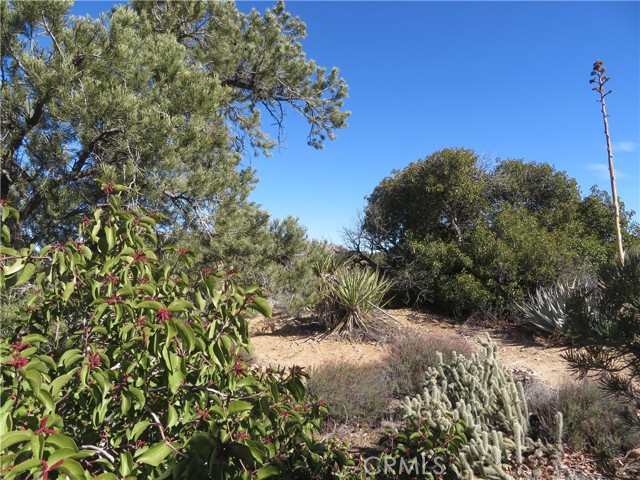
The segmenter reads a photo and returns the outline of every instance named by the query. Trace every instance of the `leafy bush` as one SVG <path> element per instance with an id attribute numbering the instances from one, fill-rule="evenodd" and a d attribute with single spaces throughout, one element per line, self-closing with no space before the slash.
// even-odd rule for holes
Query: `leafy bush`
<path id="1" fill-rule="evenodd" d="M 490 166 L 469 149 L 449 148 L 438 151 L 399 170 L 381 181 L 369 196 L 360 225 L 348 235 L 352 249 L 362 256 L 372 251 L 393 283 L 393 291 L 408 303 L 429 304 L 456 315 L 471 313 L 488 305 L 508 310 L 540 286 L 550 285 L 565 276 L 580 276 L 613 255 L 611 202 L 605 193 L 594 189 L 589 196 L 582 198 L 576 181 L 548 164 L 526 163 L 520 160 L 499 160 Z M 621 209 L 623 233 L 627 245 L 639 241 L 629 213 Z"/>
<path id="2" fill-rule="evenodd" d="M 401 397 L 419 394 L 425 385 L 428 369 L 438 365 L 441 357 L 445 363 L 449 363 L 453 358 L 453 352 L 469 357 L 473 351 L 473 347 L 466 341 L 462 339 L 453 339 L 439 335 L 427 335 L 417 334 L 412 332 L 398 337 L 389 344 L 386 365 L 388 378 L 395 394 Z"/>
<path id="3" fill-rule="evenodd" d="M 185 248 L 170 246 L 157 250 L 155 230 L 157 215 L 121 209 L 116 192 L 125 188 L 103 183 L 107 206 L 79 224 L 79 238 L 39 249 L 11 250 L 8 228 L 2 227 L 2 291 L 34 280 L 35 287 L 22 308 L 12 334 L 0 339 L 1 376 L 0 438 L 2 478 L 47 477 L 58 474 L 80 479 L 92 474 L 104 479 L 129 478 L 263 478 L 285 474 L 290 478 L 327 478 L 350 462 L 346 454 L 333 445 L 312 440 L 328 410 L 323 403 L 307 398 L 300 369 L 259 372 L 251 370 L 239 353 L 249 342 L 246 317 L 252 309 L 269 316 L 270 308 L 257 290 L 240 288 L 232 271 L 215 272 L 207 268 L 194 278 L 186 274 L 191 256 Z M 2 204 L 2 216 L 18 215 L 10 206 Z"/>
<path id="4" fill-rule="evenodd" d="M 418 478 L 435 479 L 457 479 L 461 477 L 455 472 L 460 471 L 461 465 L 457 457 L 461 449 L 467 442 L 464 422 L 459 419 L 451 419 L 449 429 L 441 430 L 437 436 L 424 418 L 417 418 L 411 417 L 406 425 L 398 431 L 387 431 L 380 440 L 380 444 L 384 449 L 384 454 L 375 462 L 366 465 L 366 470 L 371 473 L 378 472 L 370 478 L 382 479 L 405 480 Z"/>
<path id="5" fill-rule="evenodd" d="M 313 395 L 327 400 L 332 417 L 337 420 L 344 420 L 347 424 L 350 419 L 360 419 L 372 423 L 379 421 L 387 413 L 391 398 L 391 388 L 386 377 L 384 366 L 377 363 L 367 363 L 360 365 L 344 362 L 331 362 L 318 367 L 312 370 L 308 382 L 309 392 Z"/>
<path id="6" fill-rule="evenodd" d="M 640 444 L 640 431 L 621 415 L 627 407 L 621 400 L 612 397 L 591 381 L 585 380 L 580 382 L 565 382 L 556 389 L 537 383 L 528 384 L 525 390 L 529 411 L 535 415 L 535 429 L 541 437 L 551 442 L 556 442 L 556 412 L 561 412 L 563 420 L 562 441 L 573 451 L 586 450 L 603 463 Z"/>

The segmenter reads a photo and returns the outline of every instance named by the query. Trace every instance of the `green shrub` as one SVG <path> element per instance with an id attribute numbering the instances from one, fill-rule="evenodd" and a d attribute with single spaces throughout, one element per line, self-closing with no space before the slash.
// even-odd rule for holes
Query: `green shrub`
<path id="1" fill-rule="evenodd" d="M 611 203 L 605 193 L 594 190 L 590 196 L 582 199 L 577 181 L 547 164 L 527 163 L 521 160 L 498 160 L 491 166 L 472 151 L 464 148 L 446 148 L 414 162 L 384 178 L 369 196 L 358 231 L 349 234 L 354 252 L 376 252 L 376 262 L 385 267 L 385 272 L 392 281 L 394 293 L 408 303 L 431 304 L 456 315 L 473 313 L 487 305 L 511 311 L 514 301 L 519 301 L 539 287 L 552 284 L 567 274 L 581 275 L 590 271 L 613 253 Z M 638 241 L 630 213 L 621 208 L 623 234 L 626 246 Z"/>
<path id="2" fill-rule="evenodd" d="M 563 417 L 562 440 L 571 451 L 586 450 L 603 464 L 615 457 L 640 444 L 640 430 L 624 418 L 623 414 L 627 406 L 621 401 L 614 398 L 591 381 L 584 380 L 580 382 L 564 382 L 556 389 L 541 384 L 533 383 L 528 385 L 525 390 L 529 411 L 535 415 L 535 430 L 538 435 L 549 442 L 556 442 L 556 412 L 561 412 Z"/>
<path id="3" fill-rule="evenodd" d="M 638 385 L 640 378 L 640 246 L 626 251 L 624 265 L 617 262 L 605 265 L 600 269 L 597 287 L 576 292 L 568 299 L 567 314 L 567 322 L 572 335 L 572 346 L 563 356 L 582 379 L 589 374 L 595 374 L 606 390 L 625 399 L 630 405 L 632 414 L 629 418 L 640 428 L 640 392 Z"/>
<path id="4" fill-rule="evenodd" d="M 456 480 L 460 478 L 458 474 L 461 468 L 458 456 L 462 447 L 468 443 L 464 431 L 466 426 L 462 420 L 452 418 L 448 429 L 439 431 L 437 436 L 430 427 L 426 419 L 410 417 L 406 425 L 398 431 L 389 431 L 384 434 L 379 443 L 384 449 L 384 454 L 373 462 L 368 463 L 365 468 L 370 473 L 378 472 L 370 477 L 379 480 L 385 479 L 406 480 L 418 478 L 433 479 L 447 479 Z"/>
<path id="5" fill-rule="evenodd" d="M 418 394 L 423 390 L 426 380 L 428 369 L 437 366 L 440 361 L 440 355 L 445 363 L 449 363 L 453 358 L 453 352 L 469 357 L 474 349 L 468 342 L 461 338 L 452 339 L 441 335 L 429 335 L 412 332 L 399 336 L 388 345 L 388 356 L 386 362 L 387 374 L 395 395 L 401 397 Z"/>
<path id="6" fill-rule="evenodd" d="M 312 370 L 308 382 L 308 389 L 311 394 L 327 401 L 333 418 L 348 423 L 350 419 L 359 419 L 370 423 L 374 423 L 382 419 L 388 410 L 392 396 L 391 388 L 386 378 L 384 366 L 377 363 L 354 364 L 346 362 L 331 362 L 318 367 Z"/>
<path id="7" fill-rule="evenodd" d="M 41 248 L 36 254 L 33 249 L 11 250 L 8 228 L 2 227 L 2 291 L 32 282 L 36 285 L 17 318 L 13 333 L 0 339 L 1 376 L 0 443 L 2 478 L 46 478 L 51 475 L 84 478 L 94 474 L 104 479 L 187 478 L 258 478 L 286 474 L 287 478 L 327 478 L 350 462 L 348 456 L 332 444 L 312 440 L 328 410 L 324 404 L 306 396 L 301 369 L 255 372 L 238 353 L 249 344 L 246 316 L 253 310 L 270 316 L 270 308 L 257 289 L 240 289 L 234 272 L 205 270 L 195 277 L 187 275 L 191 254 L 179 246 L 156 249 L 156 215 L 122 209 L 116 193 L 125 188 L 103 183 L 108 205 L 80 223 L 78 239 Z M 3 203 L 2 218 L 18 213 Z"/>

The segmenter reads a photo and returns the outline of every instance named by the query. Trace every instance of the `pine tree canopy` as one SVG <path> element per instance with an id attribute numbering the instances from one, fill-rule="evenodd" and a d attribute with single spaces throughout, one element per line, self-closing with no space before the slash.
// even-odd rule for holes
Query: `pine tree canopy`
<path id="1" fill-rule="evenodd" d="M 105 196 L 94 177 L 131 186 L 139 204 L 164 213 L 169 227 L 215 234 L 217 226 L 232 223 L 246 205 L 252 217 L 261 217 L 246 199 L 256 180 L 254 171 L 241 163 L 248 154 L 268 154 L 280 141 L 286 112 L 295 111 L 309 123 L 308 144 L 321 149 L 325 140 L 335 138 L 335 131 L 344 127 L 349 113 L 342 108 L 348 87 L 335 68 L 329 72 L 306 58 L 300 42 L 306 35 L 304 22 L 286 12 L 283 2 L 265 12 L 240 13 L 234 3 L 218 1 L 170 2 L 134 1 L 102 15 L 99 19 L 70 16 L 71 1 L 1 1 L 2 97 L 2 196 L 21 212 L 17 235 L 22 243 L 43 243 L 66 237 L 85 213 Z M 275 141 L 262 129 L 264 119 L 278 127 Z"/>

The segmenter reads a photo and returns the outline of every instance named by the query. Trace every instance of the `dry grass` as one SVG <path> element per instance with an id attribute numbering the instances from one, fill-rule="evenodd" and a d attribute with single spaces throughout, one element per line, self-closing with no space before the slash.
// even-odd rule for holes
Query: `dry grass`
<path id="1" fill-rule="evenodd" d="M 451 359 L 454 351 L 469 357 L 474 350 L 473 344 L 461 338 L 452 338 L 441 335 L 426 335 L 413 332 L 396 338 L 389 346 L 389 351 L 386 363 L 386 374 L 394 394 L 399 397 L 414 395 L 422 392 L 426 372 L 428 368 L 436 366 L 437 362 L 437 352 L 441 353 L 445 362 Z"/>

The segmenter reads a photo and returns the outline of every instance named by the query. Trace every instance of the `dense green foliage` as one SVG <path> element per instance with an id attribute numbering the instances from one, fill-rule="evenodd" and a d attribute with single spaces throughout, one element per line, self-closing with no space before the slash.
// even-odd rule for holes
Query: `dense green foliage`
<path id="1" fill-rule="evenodd" d="M 459 473 L 461 465 L 458 456 L 462 447 L 467 444 L 464 421 L 457 418 L 452 418 L 447 430 L 439 429 L 437 435 L 427 419 L 419 417 L 411 417 L 399 431 L 387 431 L 380 440 L 380 444 L 384 449 L 384 453 L 376 463 L 367 465 L 366 470 L 370 472 L 380 472 L 371 478 L 377 479 L 408 480 L 419 478 L 431 480 L 435 479 L 456 480 L 460 478 Z"/>
<path id="2" fill-rule="evenodd" d="M 472 151 L 465 149 L 444 149 L 413 163 L 382 181 L 369 196 L 363 221 L 355 238 L 362 254 L 365 246 L 384 255 L 384 262 L 392 276 L 401 299 L 419 304 L 429 302 L 454 313 L 468 312 L 489 303 L 502 307 L 508 307 L 538 286 L 551 284 L 559 278 L 585 275 L 614 254 L 613 221 L 609 196 L 595 189 L 582 199 L 576 181 L 547 164 L 526 163 L 519 160 L 500 160 L 491 168 Z M 629 229 L 630 215 L 623 210 L 623 225 L 627 242 L 632 239 Z"/>
<path id="3" fill-rule="evenodd" d="M 307 398 L 300 368 L 262 372 L 250 369 L 240 353 L 249 343 L 246 316 L 253 310 L 269 315 L 271 309 L 258 290 L 238 287 L 234 272 L 205 269 L 197 275 L 187 274 L 192 255 L 181 246 L 156 247 L 157 215 L 144 211 L 123 210 L 115 193 L 123 188 L 104 183 L 108 203 L 79 225 L 79 237 L 34 251 L 11 249 L 7 224 L 2 227 L 2 289 L 17 288 L 32 282 L 12 333 L 0 339 L 2 378 L 0 417 L 0 438 L 2 478 L 48 477 L 53 471 L 76 479 L 97 474 L 101 478 L 264 478 L 284 475 L 288 478 L 326 478 L 349 463 L 348 457 L 330 443 L 313 440 L 311 436 L 319 430 L 327 406 Z M 2 208 L 3 219 L 18 212 L 5 204 Z"/>
<path id="4" fill-rule="evenodd" d="M 626 252 L 624 265 L 617 263 L 604 265 L 601 269 L 597 286 L 588 291 L 578 291 L 567 300 L 567 323 L 572 335 L 572 346 L 564 357 L 574 370 L 582 377 L 594 372 L 608 392 L 625 397 L 631 404 L 631 420 L 640 426 L 640 391 L 637 383 L 640 378 L 640 249 L 635 248 Z"/>

